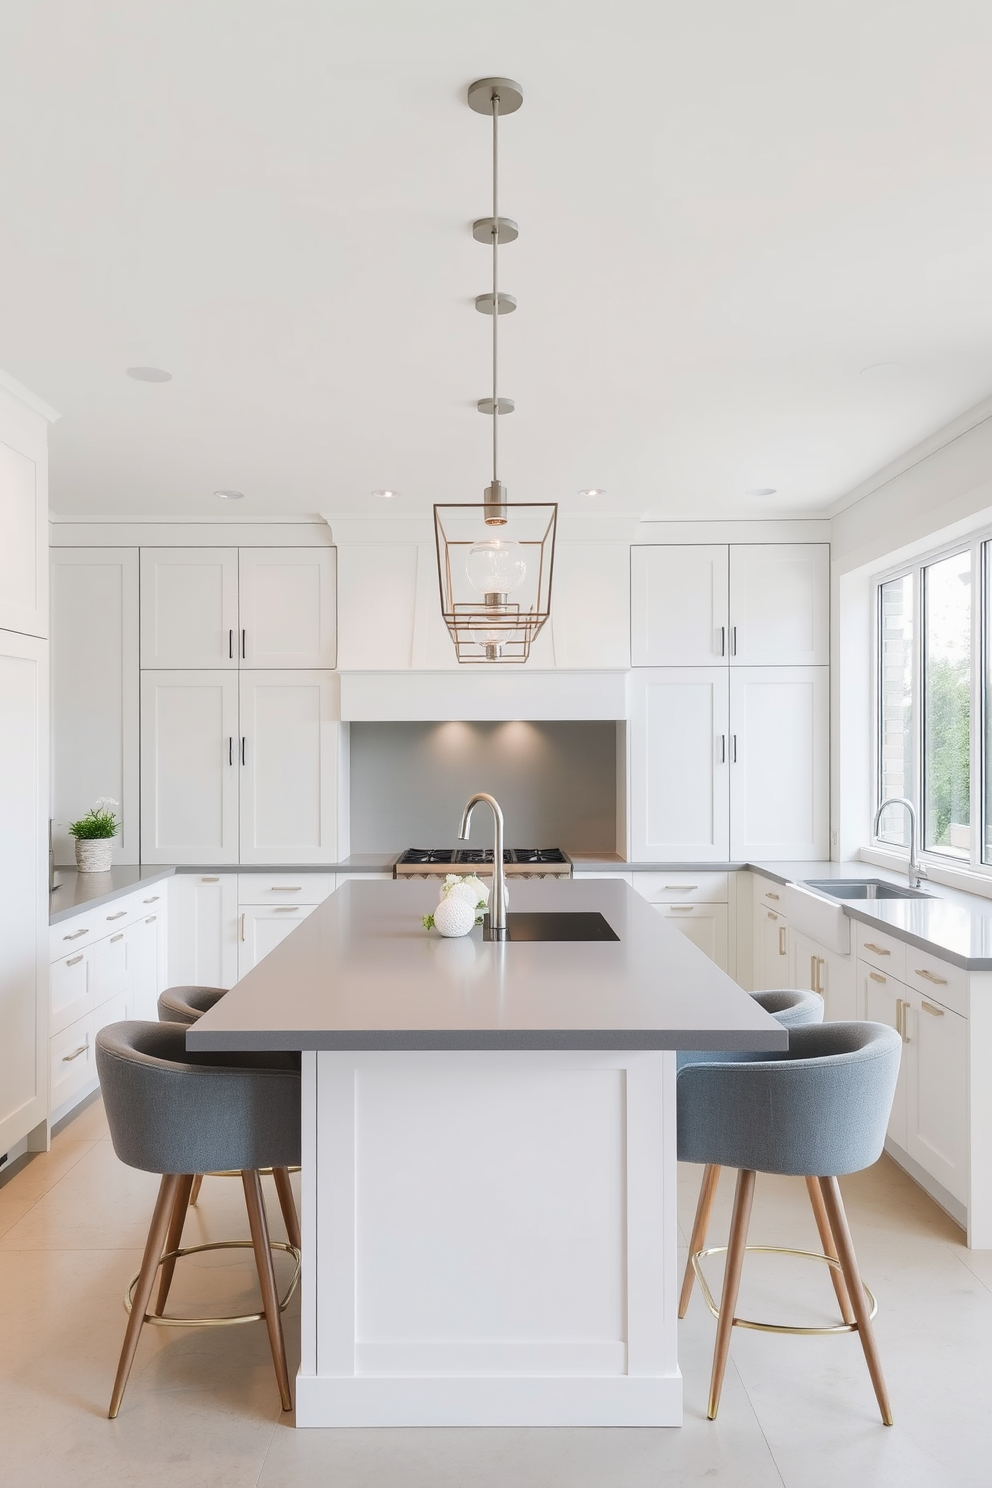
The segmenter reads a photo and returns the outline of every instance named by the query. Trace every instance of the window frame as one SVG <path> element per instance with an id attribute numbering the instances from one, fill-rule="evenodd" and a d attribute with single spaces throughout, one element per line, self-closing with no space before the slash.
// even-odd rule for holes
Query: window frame
<path id="1" fill-rule="evenodd" d="M 871 816 L 868 825 L 869 848 L 908 857 L 908 847 L 878 837 L 873 830 L 875 814 L 881 800 L 883 731 L 882 726 L 882 586 L 900 578 L 913 577 L 912 739 L 911 787 L 907 793 L 917 811 L 917 849 L 920 860 L 938 869 L 977 874 L 992 881 L 992 844 L 989 849 L 989 862 L 983 861 L 986 811 L 992 780 L 986 757 L 987 742 L 992 740 L 992 717 L 987 741 L 985 732 L 986 672 L 992 656 L 992 638 L 986 635 L 992 625 L 992 526 L 929 550 L 872 575 Z M 924 846 L 925 826 L 924 790 L 926 706 L 924 689 L 926 642 L 924 629 L 926 610 L 924 573 L 932 564 L 970 552 L 972 573 L 970 756 L 971 829 L 967 856 Z M 989 678 L 988 700 L 992 714 L 992 682 Z"/>

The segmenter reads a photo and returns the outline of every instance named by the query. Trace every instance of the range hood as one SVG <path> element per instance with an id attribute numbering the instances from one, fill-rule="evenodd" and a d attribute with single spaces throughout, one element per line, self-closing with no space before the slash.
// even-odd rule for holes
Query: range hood
<path id="1" fill-rule="evenodd" d="M 549 671 L 509 670 L 478 673 L 460 671 L 345 671 L 340 673 L 341 720 L 347 722 L 411 722 L 547 720 L 617 721 L 628 718 L 627 672 L 564 670 Z"/>

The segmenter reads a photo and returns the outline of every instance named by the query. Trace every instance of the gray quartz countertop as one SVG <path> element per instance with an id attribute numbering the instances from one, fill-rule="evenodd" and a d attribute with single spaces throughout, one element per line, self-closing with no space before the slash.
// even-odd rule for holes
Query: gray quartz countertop
<path id="1" fill-rule="evenodd" d="M 680 1049 L 771 1049 L 787 1047 L 787 1034 L 722 971 L 621 881 L 516 881 L 510 886 L 511 911 L 600 910 L 620 938 L 614 942 L 483 943 L 479 928 L 464 938 L 447 940 L 423 929 L 421 919 L 437 902 L 437 886 L 422 880 L 344 884 L 187 1032 L 188 1047 L 199 1050 Z"/>
<path id="2" fill-rule="evenodd" d="M 171 876 L 175 870 L 170 866 L 117 866 L 104 873 L 81 873 L 74 868 L 61 868 L 57 870 L 61 880 L 60 885 L 50 895 L 49 924 L 56 924 L 86 910 L 98 907 L 130 893 L 137 888 Z"/>

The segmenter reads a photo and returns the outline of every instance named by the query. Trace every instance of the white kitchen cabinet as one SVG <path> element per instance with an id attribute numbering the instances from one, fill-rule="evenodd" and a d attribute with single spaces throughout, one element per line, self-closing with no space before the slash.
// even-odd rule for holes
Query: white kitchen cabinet
<path id="1" fill-rule="evenodd" d="M 829 854 L 829 736 L 828 732 L 829 676 L 827 667 L 786 667 L 740 668 L 730 673 L 730 856 L 742 859 L 826 859 Z"/>
<path id="2" fill-rule="evenodd" d="M 243 977 L 292 932 L 318 906 L 311 904 L 298 903 L 277 905 L 243 905 L 239 916 L 238 977 Z"/>
<path id="3" fill-rule="evenodd" d="M 906 990 L 902 983 L 877 970 L 872 965 L 858 961 L 859 998 L 863 1011 L 862 1015 L 867 1021 L 885 1024 L 895 1029 L 902 1035 L 902 1021 Z M 888 1137 L 900 1148 L 905 1150 L 907 1145 L 907 1093 L 908 1073 L 907 1046 L 904 1042 L 899 1074 L 888 1127 Z"/>
<path id="4" fill-rule="evenodd" d="M 630 662 L 630 549 L 627 543 L 599 541 L 592 542 L 562 541 L 556 542 L 551 619 L 544 629 L 552 634 L 554 666 L 560 669 L 628 669 Z"/>
<path id="5" fill-rule="evenodd" d="M 152 1021 L 157 1018 L 157 997 L 166 984 L 165 959 L 166 935 L 166 921 L 164 910 L 140 916 L 136 922 L 128 926 L 124 933 L 127 950 L 127 963 L 130 982 L 131 1017 Z"/>
<path id="6" fill-rule="evenodd" d="M 967 1162 L 968 1132 L 968 1020 L 932 998 L 907 987 L 903 1017 L 903 1055 L 906 1068 L 906 1151 L 953 1196 L 964 1204 L 968 1199 Z"/>
<path id="7" fill-rule="evenodd" d="M 48 693 L 48 643 L 31 635 L 0 631 L 0 831 L 3 847 L 0 856 L 0 1153 L 11 1150 L 47 1118 L 48 969 L 47 922 Z"/>
<path id="8" fill-rule="evenodd" d="M 761 989 L 788 989 L 794 985 L 794 977 L 789 924 L 780 912 L 762 908 L 758 916 L 755 931 L 756 958 L 761 970 Z"/>
<path id="9" fill-rule="evenodd" d="M 631 583 L 631 665 L 649 667 L 727 665 L 729 628 L 729 550 L 726 544 L 712 545 L 638 545 L 630 549 Z"/>
<path id="10" fill-rule="evenodd" d="M 242 667 L 266 669 L 327 669 L 336 665 L 336 551 L 331 548 L 241 548 L 239 552 L 239 651 Z"/>
<path id="11" fill-rule="evenodd" d="M 654 906 L 656 912 L 670 923 L 696 945 L 725 972 L 729 969 L 728 905 L 720 903 L 666 903 L 656 902 Z"/>
<path id="12" fill-rule="evenodd" d="M 51 602 L 53 838 L 57 864 L 72 864 L 75 846 L 66 828 L 103 795 L 120 803 L 121 830 L 113 845 L 113 863 L 132 864 L 139 862 L 139 755 L 138 548 L 54 548 L 51 554 Z"/>
<path id="13" fill-rule="evenodd" d="M 240 861 L 244 863 L 320 863 L 335 859 L 337 847 L 338 766 L 341 729 L 336 677 L 330 672 L 295 671 L 243 672 L 240 679 Z"/>
<path id="14" fill-rule="evenodd" d="M 857 1018 L 856 973 L 854 958 L 830 950 L 792 929 L 791 935 L 795 986 L 818 992 L 824 1003 L 824 1021 L 848 1021 Z"/>
<path id="15" fill-rule="evenodd" d="M 238 594 L 238 550 L 234 548 L 142 548 L 140 562 L 141 590 L 140 619 L 141 669 L 238 669 L 240 657 L 240 636 Z"/>
<path id="16" fill-rule="evenodd" d="M 727 671 L 709 668 L 643 669 L 634 675 L 630 728 L 631 815 L 630 854 L 633 861 L 726 861 L 730 855 L 730 807 L 729 692 Z"/>
<path id="17" fill-rule="evenodd" d="M 238 713 L 238 676 L 230 672 L 190 671 L 143 671 L 141 681 L 141 761 L 142 861 L 148 863 L 235 864 L 238 860 L 238 813 L 241 736 Z"/>
<path id="18" fill-rule="evenodd" d="M 177 875 L 179 916 L 179 972 L 169 979 L 177 985 L 202 985 L 229 988 L 238 980 L 238 875 L 234 873 L 208 874 L 185 873 Z"/>
<path id="19" fill-rule="evenodd" d="M 730 547 L 730 662 L 732 666 L 790 666 L 826 664 L 829 660 L 829 547 L 825 544 L 735 544 Z"/>

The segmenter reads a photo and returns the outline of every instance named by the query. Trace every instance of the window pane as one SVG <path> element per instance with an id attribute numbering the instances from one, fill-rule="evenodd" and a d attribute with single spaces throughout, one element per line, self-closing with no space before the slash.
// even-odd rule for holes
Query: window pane
<path id="1" fill-rule="evenodd" d="M 878 801 L 891 797 L 913 797 L 913 575 L 907 575 L 881 585 L 879 591 L 879 671 L 880 685 Z M 908 847 L 908 813 L 902 807 L 890 807 L 883 813 L 879 826 L 879 839 Z"/>
<path id="2" fill-rule="evenodd" d="M 983 862 L 992 863 L 992 542 L 983 544 L 983 560 L 985 576 L 984 590 L 985 674 L 983 689 L 984 707 L 985 793 L 983 844 Z"/>
<path id="3" fill-rule="evenodd" d="M 924 846 L 967 859 L 970 851 L 970 737 L 971 555 L 968 551 L 929 566 L 925 571 L 924 780 L 925 811 Z"/>

